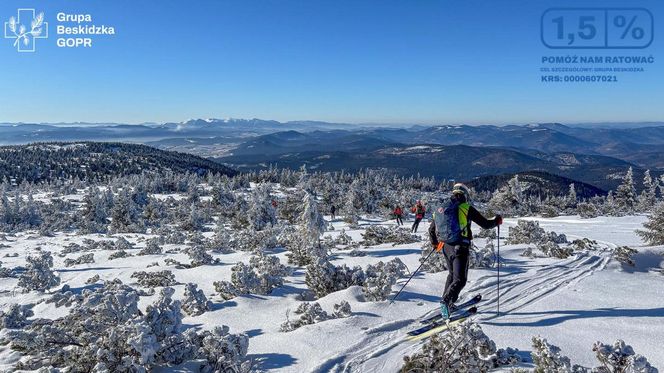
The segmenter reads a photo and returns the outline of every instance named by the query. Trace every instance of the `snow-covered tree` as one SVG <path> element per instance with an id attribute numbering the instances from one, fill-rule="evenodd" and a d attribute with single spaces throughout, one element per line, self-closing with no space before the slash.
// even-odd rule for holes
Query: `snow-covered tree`
<path id="1" fill-rule="evenodd" d="M 197 285 L 193 283 L 187 283 L 185 286 L 184 300 L 183 298 L 181 305 L 182 310 L 190 316 L 197 316 L 202 314 L 212 309 L 212 302 L 207 300 L 207 298 L 202 290 L 197 288 Z"/>
<path id="2" fill-rule="evenodd" d="M 590 202 L 579 202 L 576 208 L 576 212 L 582 219 L 586 219 L 598 217 L 600 214 L 600 212 L 596 205 Z"/>
<path id="3" fill-rule="evenodd" d="M 497 350 L 495 343 L 484 333 L 479 325 L 471 322 L 465 322 L 452 327 L 449 333 L 433 335 L 424 345 L 421 351 L 411 356 L 404 357 L 404 364 L 399 372 L 405 373 L 428 372 L 488 372 L 502 364 L 507 365 L 518 363 L 520 359 L 515 349 Z"/>
<path id="4" fill-rule="evenodd" d="M 217 327 L 213 331 L 204 332 L 199 350 L 199 354 L 204 358 L 205 362 L 200 368 L 201 373 L 216 373 L 220 372 L 247 373 L 251 372 L 251 363 L 247 358 L 249 339 L 247 335 L 243 334 L 230 334 L 227 326 Z"/>
<path id="5" fill-rule="evenodd" d="M 265 184 L 261 184 L 254 189 L 247 214 L 250 225 L 255 231 L 260 231 L 267 227 L 272 227 L 277 222 L 276 211 L 272 203 L 273 199 L 270 194 L 270 188 Z"/>
<path id="6" fill-rule="evenodd" d="M 638 202 L 637 195 L 633 178 L 633 171 L 631 166 L 623 178 L 622 184 L 618 186 L 615 195 L 615 200 L 619 209 L 626 213 L 632 213 L 634 212 Z"/>
<path id="7" fill-rule="evenodd" d="M 635 266 L 635 262 L 633 256 L 639 252 L 637 250 L 627 246 L 619 246 L 612 250 L 612 258 L 625 265 L 630 266 Z"/>
<path id="8" fill-rule="evenodd" d="M 87 189 L 86 193 L 83 198 L 83 208 L 81 216 L 81 231 L 84 233 L 101 233 L 105 232 L 108 224 L 107 220 L 108 216 L 108 212 L 105 204 L 102 199 L 102 195 L 99 189 L 91 187 Z"/>
<path id="9" fill-rule="evenodd" d="M 297 319 L 291 320 L 287 317 L 287 321 L 282 324 L 280 330 L 283 332 L 291 331 L 306 325 L 314 324 L 326 320 L 330 318 L 327 312 L 323 310 L 319 303 L 316 302 L 312 303 L 305 302 L 300 304 L 294 312 L 298 317 Z"/>
<path id="10" fill-rule="evenodd" d="M 365 279 L 365 274 L 361 267 L 357 266 L 351 268 L 345 265 L 335 266 L 326 259 L 319 259 L 318 261 L 307 266 L 307 270 L 305 276 L 305 282 L 310 290 L 319 298 L 336 291 L 345 289 L 351 286 L 356 285 L 363 286 Z"/>
<path id="11" fill-rule="evenodd" d="M 302 202 L 304 207 L 303 213 L 300 219 L 306 239 L 308 239 L 311 244 L 319 244 L 320 236 L 325 232 L 326 224 L 322 214 L 319 212 L 317 203 L 314 194 L 306 192 Z"/>
<path id="12" fill-rule="evenodd" d="M 511 179 L 509 180 L 507 184 L 498 189 L 494 194 L 489 203 L 490 208 L 494 211 L 500 212 L 504 215 L 519 215 L 522 209 L 522 205 L 524 198 L 518 176 L 517 174 Z"/>
<path id="13" fill-rule="evenodd" d="M 18 285 L 26 291 L 35 290 L 40 291 L 44 291 L 57 285 L 60 283 L 60 278 L 52 272 L 53 262 L 53 258 L 50 252 L 42 252 L 35 256 L 28 256 L 26 260 L 27 261 L 26 270 L 19 276 Z"/>
<path id="14" fill-rule="evenodd" d="M 593 345 L 592 349 L 598 361 L 601 365 L 591 369 L 576 365 L 572 365 L 569 358 L 563 355 L 559 347 L 551 344 L 545 339 L 541 337 L 533 337 L 532 342 L 533 350 L 531 353 L 531 357 L 535 366 L 534 373 L 586 373 L 590 372 L 595 373 L 656 373 L 659 371 L 650 365 L 646 358 L 641 355 L 636 354 L 631 346 L 626 345 L 624 341 L 620 340 L 615 341 L 613 345 L 602 344 L 601 342 L 597 342 Z"/>
<path id="15" fill-rule="evenodd" d="M 19 329 L 25 327 L 29 323 L 27 319 L 33 316 L 32 305 L 27 305 L 11 304 L 6 310 L 0 311 L 0 329 Z"/>
<path id="16" fill-rule="evenodd" d="M 350 317 L 352 314 L 351 305 L 346 301 L 344 300 L 339 303 L 333 306 L 334 310 L 333 312 L 333 316 L 337 318 L 343 318 Z"/>
<path id="17" fill-rule="evenodd" d="M 568 194 L 566 198 L 566 204 L 568 208 L 572 208 L 576 207 L 577 201 L 577 194 L 575 189 L 575 185 L 576 184 L 572 183 L 569 185 L 569 189 Z"/>
<path id="18" fill-rule="evenodd" d="M 647 243 L 650 245 L 664 245 L 664 202 L 661 202 L 656 205 L 648 219 L 643 225 L 645 229 L 641 230 L 637 230 L 637 234 Z"/>
<path id="19" fill-rule="evenodd" d="M 408 244 L 418 242 L 421 240 L 417 235 L 411 234 L 409 230 L 396 227 L 386 227 L 378 225 L 372 225 L 368 227 L 362 235 L 364 241 L 361 243 L 366 246 L 372 246 L 386 243 L 390 243 L 394 246 L 402 244 Z"/>
<path id="20" fill-rule="evenodd" d="M 186 231 L 190 231 L 192 232 L 199 231 L 203 229 L 203 220 L 199 211 L 199 209 L 196 203 L 191 203 L 190 205 L 189 212 L 184 220 L 180 225 L 180 228 Z"/>
<path id="21" fill-rule="evenodd" d="M 560 348 L 551 344 L 544 338 L 537 336 L 539 337 L 532 337 L 532 345 L 533 349 L 531 353 L 531 357 L 535 366 L 535 373 L 567 373 L 571 372 L 571 363 L 569 358 L 562 354 Z"/>
<path id="22" fill-rule="evenodd" d="M 84 254 L 74 259 L 67 258 L 64 263 L 66 267 L 70 267 L 75 265 L 84 264 L 94 263 L 95 262 L 93 253 L 87 253 L 89 254 Z"/>
<path id="23" fill-rule="evenodd" d="M 207 252 L 203 246 L 198 245 L 188 248 L 184 251 L 189 255 L 190 261 L 191 259 L 190 267 L 195 267 L 217 263 L 211 255 Z"/>
<path id="24" fill-rule="evenodd" d="M 144 248 L 139 251 L 137 255 L 141 256 L 146 255 L 155 255 L 162 254 L 162 249 L 159 245 L 157 240 L 153 239 L 150 239 L 146 244 Z"/>
<path id="25" fill-rule="evenodd" d="M 109 230 L 114 233 L 140 233 L 144 231 L 144 229 L 140 215 L 139 208 L 132 198 L 127 188 L 124 188 L 117 196 L 114 200 L 113 207 L 111 211 L 111 222 L 109 226 Z"/>
<path id="26" fill-rule="evenodd" d="M 177 365 L 190 360 L 203 361 L 200 372 L 250 372 L 251 365 L 246 356 L 248 345 L 248 336 L 230 334 L 227 326 L 221 326 L 212 331 L 197 332 L 192 329 L 182 332 L 182 317 L 180 302 L 172 299 L 173 289 L 167 287 L 161 290 L 159 298 L 142 313 L 138 310 L 138 300 L 141 293 L 117 280 L 112 280 L 93 290 L 83 290 L 80 302 L 73 303 L 69 314 L 55 320 L 43 319 L 10 333 L 11 348 L 26 355 L 15 367 L 25 370 L 74 368 L 78 371 L 111 372 L 144 372 L 153 370 L 158 365 Z"/>
<path id="27" fill-rule="evenodd" d="M 642 212 L 650 211 L 657 203 L 657 193 L 658 183 L 651 177 L 650 170 L 646 170 L 644 174 L 643 184 L 644 188 L 638 198 L 639 211 Z"/>
<path id="28" fill-rule="evenodd" d="M 656 373 L 659 371 L 650 365 L 646 358 L 641 355 L 636 354 L 631 346 L 625 344 L 624 340 L 616 340 L 612 345 L 604 344 L 597 342 L 594 344 L 592 349 L 597 359 L 602 364 L 598 367 L 592 370 L 596 373 L 617 373 L 621 372 L 630 373 Z"/>
<path id="29" fill-rule="evenodd" d="M 137 283 L 142 286 L 152 288 L 157 287 L 161 287 L 172 286 L 176 284 L 175 277 L 171 271 L 167 270 L 161 270 L 163 271 L 150 272 L 140 271 L 134 272 L 131 276 L 131 278 L 136 278 Z"/>
<path id="30" fill-rule="evenodd" d="M 281 264 L 279 260 L 276 256 L 259 253 L 258 255 L 251 257 L 249 266 L 241 262 L 232 267 L 231 281 L 222 281 L 214 282 L 215 290 L 225 299 L 230 299 L 237 295 L 246 294 L 255 294 L 264 295 L 269 294 L 276 288 L 283 285 L 283 277 L 287 276 L 290 272 L 289 268 Z"/>
<path id="31" fill-rule="evenodd" d="M 299 220 L 300 226 L 295 230 L 288 230 L 281 235 L 281 239 L 289 250 L 287 254 L 290 263 L 295 265 L 302 266 L 308 265 L 317 261 L 317 260 L 326 258 L 328 254 L 328 250 L 321 245 L 320 237 L 324 232 L 326 228 L 326 224 L 321 213 L 319 212 L 315 197 L 312 193 L 306 192 L 302 200 L 303 210 Z"/>

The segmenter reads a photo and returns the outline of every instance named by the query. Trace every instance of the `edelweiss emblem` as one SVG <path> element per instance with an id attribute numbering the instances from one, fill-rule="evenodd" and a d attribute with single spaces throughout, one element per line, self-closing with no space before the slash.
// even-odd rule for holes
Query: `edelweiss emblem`
<path id="1" fill-rule="evenodd" d="M 48 22 L 44 22 L 44 16 L 43 12 L 36 14 L 35 9 L 18 9 L 16 19 L 14 16 L 10 17 L 9 21 L 4 23 L 4 37 L 10 39 L 15 39 L 13 44 L 19 52 L 35 52 L 35 39 L 44 39 L 48 37 Z M 25 23 L 29 18 L 30 22 L 30 28 L 28 29 Z"/>

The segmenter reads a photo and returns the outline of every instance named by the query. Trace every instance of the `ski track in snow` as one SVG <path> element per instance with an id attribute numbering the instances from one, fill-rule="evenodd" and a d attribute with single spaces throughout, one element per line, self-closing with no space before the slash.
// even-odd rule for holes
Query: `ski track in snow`
<path id="1" fill-rule="evenodd" d="M 500 315 L 513 312 L 540 300 L 553 295 L 558 291 L 570 285 L 574 285 L 596 272 L 605 268 L 611 259 L 610 250 L 618 246 L 612 243 L 595 240 L 604 247 L 598 250 L 581 252 L 565 260 L 552 259 L 551 263 L 529 265 L 525 271 L 518 272 L 518 268 L 524 268 L 523 263 L 509 266 L 510 260 L 501 259 L 501 270 L 506 272 L 500 277 Z M 361 340 L 322 363 L 312 371 L 317 373 L 330 372 L 374 372 L 385 371 L 386 360 L 381 358 L 388 352 L 401 356 L 411 355 L 420 349 L 427 339 L 415 343 L 405 340 L 408 331 L 420 326 L 416 319 L 404 319 L 387 323 L 365 331 Z M 497 298 L 497 277 L 492 275 L 480 277 L 464 289 L 463 294 L 469 295 L 482 294 L 483 299 L 478 306 L 480 312 L 471 318 L 476 322 L 481 323 L 496 318 Z M 431 311 L 421 316 L 420 320 L 435 311 Z"/>

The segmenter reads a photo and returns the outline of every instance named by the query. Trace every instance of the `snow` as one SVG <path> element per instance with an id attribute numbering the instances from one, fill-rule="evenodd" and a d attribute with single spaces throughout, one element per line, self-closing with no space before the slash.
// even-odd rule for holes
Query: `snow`
<path id="1" fill-rule="evenodd" d="M 164 264 L 166 257 L 188 263 L 188 257 L 185 253 L 149 255 L 107 260 L 112 251 L 94 251 L 95 263 L 64 267 L 64 258 L 56 255 L 70 242 L 82 244 L 84 238 L 99 240 L 124 237 L 137 246 L 129 252 L 135 254 L 145 246 L 145 240 L 154 236 L 138 234 L 78 236 L 60 233 L 53 237 L 40 237 L 34 232 L 23 232 L 0 242 L 8 247 L 0 249 L 4 268 L 24 265 L 26 256 L 36 253 L 37 246 L 54 253 L 54 270 L 75 292 L 90 286 L 84 282 L 95 274 L 104 279 L 118 278 L 132 286 L 137 286 L 131 274 L 137 271 L 172 270 L 179 284 L 175 286 L 174 300 L 184 298 L 184 284 L 194 282 L 213 303 L 212 310 L 198 316 L 183 318 L 185 326 L 210 330 L 219 325 L 228 325 L 232 333 L 245 332 L 249 337 L 249 355 L 257 368 L 272 372 L 393 372 L 399 369 L 405 356 L 417 351 L 424 342 L 412 343 L 404 340 L 405 333 L 417 327 L 417 320 L 435 309 L 444 285 L 446 273 L 420 273 L 410 282 L 396 302 L 365 302 L 360 287 L 353 287 L 330 294 L 318 300 L 324 311 L 332 313 L 334 304 L 344 300 L 350 303 L 353 313 L 351 317 L 328 320 L 284 333 L 278 328 L 302 301 L 297 298 L 306 289 L 304 268 L 296 268 L 283 285 L 268 295 L 249 295 L 223 301 L 215 294 L 213 281 L 230 280 L 231 266 L 240 261 L 249 263 L 250 253 L 212 254 L 222 263 L 181 270 Z M 528 258 L 519 256 L 525 245 L 501 245 L 502 256 L 500 314 L 497 315 L 496 269 L 478 269 L 470 271 L 468 284 L 462 293 L 468 296 L 479 293 L 484 297 L 474 318 L 499 347 L 516 347 L 528 358 L 531 336 L 540 335 L 556 345 L 576 364 L 595 366 L 591 346 L 596 341 L 611 343 L 618 338 L 623 339 L 658 368 L 664 367 L 664 325 L 661 321 L 664 316 L 662 276 L 649 270 L 664 263 L 663 247 L 645 247 L 634 231 L 645 221 L 646 216 L 608 217 L 581 219 L 575 215 L 549 219 L 535 218 L 545 230 L 565 234 L 571 239 L 585 237 L 599 241 L 604 250 L 581 253 L 564 260 L 549 258 Z M 351 257 L 348 250 L 335 250 L 331 263 L 364 266 L 399 257 L 412 272 L 418 266 L 423 242 L 403 245 L 385 244 L 359 248 L 368 255 L 361 257 Z M 12 303 L 35 303 L 50 296 L 33 292 L 22 294 L 16 288 L 16 279 L 4 278 L 0 280 L 0 307 L 4 309 Z M 635 269 L 625 268 L 610 258 L 610 248 L 627 244 L 639 250 Z M 335 238 L 343 230 L 355 241 L 359 241 L 366 226 L 373 224 L 394 225 L 393 221 L 360 220 L 360 229 L 351 229 L 339 219 L 331 223 L 335 230 L 324 233 Z M 35 317 L 55 318 L 66 314 L 67 308 L 41 303 L 34 307 Z M 8 369 L 17 356 L 6 345 L 0 348 L 0 370 Z M 157 372 L 194 371 L 192 365 L 161 367 Z M 506 219 L 500 234 L 505 237 L 510 226 L 516 225 L 517 219 Z M 141 296 L 140 306 L 143 310 L 158 298 Z M 428 223 L 422 221 L 418 235 L 425 241 Z M 284 250 L 277 249 L 273 251 L 284 264 L 287 260 Z M 156 196 L 161 200 L 169 197 L 182 198 L 176 194 Z M 404 282 L 405 278 L 392 288 L 396 292 Z M 163 245 L 164 252 L 179 245 Z M 68 258 L 78 257 L 81 253 L 73 253 Z M 3 257 L 17 252 L 18 257 Z M 159 266 L 147 267 L 154 262 L 159 262 Z"/>

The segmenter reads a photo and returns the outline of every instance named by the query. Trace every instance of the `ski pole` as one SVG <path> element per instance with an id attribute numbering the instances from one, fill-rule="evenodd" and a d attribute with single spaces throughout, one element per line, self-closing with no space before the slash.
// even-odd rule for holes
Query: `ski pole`
<path id="1" fill-rule="evenodd" d="M 500 314 L 500 225 L 497 225 L 497 262 L 498 267 L 497 276 L 498 280 L 497 281 L 497 316 L 501 315 Z"/>
<path id="2" fill-rule="evenodd" d="M 392 304 L 400 294 L 407 285 L 409 282 L 426 262 L 429 258 L 437 249 L 435 246 L 422 262 L 419 267 L 415 270 L 406 282 L 394 297 L 391 299 L 390 304 Z"/>

